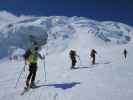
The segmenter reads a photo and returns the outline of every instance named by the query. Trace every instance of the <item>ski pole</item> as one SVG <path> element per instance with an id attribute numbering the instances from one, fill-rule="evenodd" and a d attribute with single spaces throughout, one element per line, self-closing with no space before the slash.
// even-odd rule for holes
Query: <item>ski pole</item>
<path id="1" fill-rule="evenodd" d="M 45 83 L 47 81 L 46 74 L 45 61 L 45 56 L 44 54 L 42 58 L 43 60 L 43 68 L 45 80 Z M 48 51 L 48 45 L 46 45 L 46 51 Z M 48 52 L 46 52 L 46 55 L 48 55 Z"/>
<path id="2" fill-rule="evenodd" d="M 15 88 L 16 88 L 19 82 L 21 76 L 24 71 L 26 65 L 25 64 L 21 71 L 19 76 L 16 82 Z"/>
<path id="3" fill-rule="evenodd" d="M 82 66 L 80 57 L 79 56 L 78 54 L 77 57 L 78 57 L 80 66 Z"/>
<path id="4" fill-rule="evenodd" d="M 44 66 L 44 70 L 45 82 L 47 81 L 46 77 L 46 73 L 45 62 L 45 56 L 44 58 L 43 64 Z"/>
<path id="5" fill-rule="evenodd" d="M 101 55 L 97 54 L 99 58 L 102 58 Z"/>
<path id="6" fill-rule="evenodd" d="M 44 71 L 45 79 L 45 83 L 47 81 L 46 72 L 45 60 L 46 58 L 44 54 Z M 48 45 L 46 45 L 46 55 L 48 55 Z"/>

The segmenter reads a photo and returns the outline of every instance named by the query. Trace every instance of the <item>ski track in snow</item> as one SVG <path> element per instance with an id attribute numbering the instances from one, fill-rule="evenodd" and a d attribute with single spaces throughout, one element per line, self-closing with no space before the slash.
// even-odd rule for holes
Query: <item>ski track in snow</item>
<path id="1" fill-rule="evenodd" d="M 40 68 L 37 73 L 37 78 L 41 81 L 37 84 L 41 86 L 40 87 L 35 89 L 30 90 L 22 96 L 19 94 L 22 92 L 24 85 L 25 77 L 21 77 L 21 78 L 16 89 L 14 86 L 20 70 L 23 66 L 23 61 L 16 61 L 10 62 L 9 60 L 5 60 L 0 66 L 6 66 L 1 71 L 2 75 L 0 85 L 0 100 L 53 100 L 89 100 L 87 99 L 96 100 L 123 100 L 125 99 L 132 100 L 133 96 L 133 89 L 132 85 L 133 75 L 132 70 L 133 72 L 133 68 L 131 67 L 132 61 L 130 58 L 133 56 L 132 53 L 132 46 L 129 46 L 129 55 L 126 61 L 122 56 L 121 53 L 117 54 L 118 51 L 119 53 L 119 48 L 113 51 L 108 51 L 106 54 L 105 50 L 105 56 L 102 60 L 99 56 L 97 59 L 97 63 L 96 65 L 92 65 L 89 63 L 87 61 L 85 66 L 76 67 L 78 68 L 70 71 L 70 65 L 65 65 L 64 59 L 62 59 L 62 63 L 58 63 L 53 61 L 55 60 L 50 61 L 51 57 L 47 57 L 46 69 L 47 71 L 47 82 L 44 82 L 44 73 L 42 72 L 43 64 L 39 64 L 39 68 Z M 3 77 L 2 73 L 3 74 L 7 72 L 7 69 L 10 69 L 9 74 Z M 111 56 L 106 55 L 109 52 L 113 52 Z M 54 64 L 54 68 L 50 68 L 47 66 L 53 66 Z M 66 62 L 69 61 L 69 58 L 66 58 Z M 60 55 L 59 60 L 61 60 L 61 56 L 63 55 Z M 113 54 L 115 52 L 117 53 L 115 54 Z M 71 85 L 75 83 L 75 85 Z M 79 66 L 79 64 L 76 65 Z"/>
<path id="2" fill-rule="evenodd" d="M 0 75 L 0 100 L 132 100 L 133 98 L 133 84 L 132 86 L 133 80 L 133 54 L 132 52 L 133 48 L 132 43 L 127 44 L 123 45 L 110 43 L 107 43 L 95 37 L 96 33 L 94 36 L 93 32 L 97 31 L 94 27 L 100 28 L 102 26 L 97 21 L 94 25 L 93 21 L 86 20 L 82 18 L 78 18 L 79 20 L 78 22 L 71 19 L 68 21 L 72 21 L 72 22 L 68 29 L 65 24 L 63 27 L 62 24 L 60 25 L 60 17 L 56 17 L 55 16 L 56 20 L 50 16 L 51 21 L 53 21 L 52 25 L 57 26 L 49 31 L 56 33 L 49 33 L 51 35 L 50 42 L 48 41 L 48 50 L 49 55 L 46 56 L 45 64 L 46 70 L 46 77 L 47 81 L 45 83 L 44 70 L 44 66 L 43 61 L 39 60 L 38 63 L 38 69 L 37 74 L 36 81 L 39 80 L 39 83 L 37 84 L 39 87 L 35 89 L 31 89 L 26 93 L 22 96 L 20 95 L 25 85 L 25 82 L 28 71 L 28 67 L 26 70 L 21 76 L 16 88 L 14 88 L 17 80 L 24 65 L 24 61 L 20 60 L 15 60 L 9 61 L 11 60 L 5 58 L 0 60 L 0 68 L 1 66 Z M 80 59 L 77 58 L 77 62 L 76 66 L 77 68 L 73 70 L 70 70 L 71 62 L 69 58 L 69 53 L 70 49 L 75 49 L 80 57 Z M 98 53 L 96 56 L 96 64 L 92 65 L 89 57 L 90 49 L 95 48 Z M 31 24 L 25 24 L 28 25 L 40 25 L 41 20 L 45 22 L 46 18 L 38 20 L 35 20 L 35 22 L 27 21 Z M 124 59 L 122 52 L 126 47 L 128 51 L 127 59 Z M 62 35 L 68 35 L 69 40 L 62 40 Z M 121 27 L 124 33 L 119 35 L 123 36 L 123 34 L 128 32 L 122 27 L 126 26 L 122 24 Z M 110 23 L 102 23 L 106 25 L 110 30 Z M 51 34 L 55 35 L 57 39 L 53 39 Z M 17 24 L 21 26 L 21 24 L 25 26 L 23 22 Z M 93 26 L 89 29 L 87 25 Z M 86 21 L 91 23 L 86 25 Z M 69 29 L 71 25 L 73 26 L 71 30 Z M 116 37 L 116 40 L 122 38 Z M 114 29 L 118 31 L 114 25 Z M 37 31 L 41 29 L 37 27 Z M 40 35 L 43 31 L 45 30 L 41 30 Z M 65 34 L 70 32 L 72 34 Z M 99 25 L 96 27 L 95 24 Z M 21 30 L 19 26 L 17 27 Z M 33 33 L 36 34 L 36 32 Z M 9 30 L 4 30 L 7 31 Z M 73 33 L 74 30 L 74 35 Z"/>

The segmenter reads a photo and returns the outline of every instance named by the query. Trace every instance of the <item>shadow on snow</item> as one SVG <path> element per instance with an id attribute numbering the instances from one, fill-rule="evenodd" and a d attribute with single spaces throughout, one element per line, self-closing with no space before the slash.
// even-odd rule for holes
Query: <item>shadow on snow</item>
<path id="1" fill-rule="evenodd" d="M 73 69 L 71 70 L 80 69 L 87 69 L 91 70 L 97 67 L 99 66 L 97 65 L 107 65 L 111 63 L 110 61 L 105 61 L 107 62 L 99 62 L 101 63 L 98 62 L 94 64 L 91 64 L 87 66 L 76 67 Z"/>
<path id="2" fill-rule="evenodd" d="M 48 87 L 52 87 L 59 88 L 64 90 L 72 88 L 81 83 L 79 82 L 73 82 L 69 83 L 60 83 L 58 84 L 59 83 L 55 84 L 42 85 L 38 85 L 36 88 L 48 86 Z"/>

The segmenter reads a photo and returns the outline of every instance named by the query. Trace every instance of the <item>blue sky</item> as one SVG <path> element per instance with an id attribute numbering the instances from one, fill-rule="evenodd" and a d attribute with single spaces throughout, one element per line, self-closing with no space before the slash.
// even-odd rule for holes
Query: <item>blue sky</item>
<path id="1" fill-rule="evenodd" d="M 5 10 L 10 12 L 14 14 L 20 15 L 23 14 L 27 15 L 46 16 L 56 15 L 61 16 L 81 16 L 86 17 L 97 20 L 102 21 L 112 20 L 113 21 L 117 21 L 128 24 L 133 26 L 133 0 L 0 0 L 0 10 Z"/>

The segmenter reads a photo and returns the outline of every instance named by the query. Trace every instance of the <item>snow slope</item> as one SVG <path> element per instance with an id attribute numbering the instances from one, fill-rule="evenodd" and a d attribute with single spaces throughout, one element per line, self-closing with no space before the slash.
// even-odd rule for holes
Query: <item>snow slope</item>
<path id="1" fill-rule="evenodd" d="M 41 86 L 36 89 L 32 89 L 26 93 L 22 96 L 20 95 L 25 85 L 25 80 L 28 73 L 28 67 L 22 75 L 16 88 L 14 88 L 18 77 L 24 65 L 24 61 L 22 59 L 16 60 L 10 60 L 7 58 L 0 60 L 0 65 L 2 69 L 0 71 L 0 100 L 132 100 L 133 96 L 133 85 L 132 87 L 133 79 L 133 69 L 132 64 L 133 64 L 132 60 L 133 56 L 132 51 L 133 48 L 132 43 L 132 28 L 124 24 L 112 22 L 99 22 L 80 17 L 71 17 L 73 18 L 52 16 L 53 17 L 43 17 L 35 19 L 35 21 L 31 20 L 27 20 L 15 23 L 15 27 L 13 29 L 17 29 L 20 31 L 12 33 L 14 38 L 14 36 L 20 37 L 18 32 L 22 32 L 24 34 L 21 36 L 26 36 L 26 32 L 32 25 L 36 30 L 38 33 L 38 31 L 35 27 L 42 31 L 41 29 L 45 26 L 45 31 L 43 34 L 45 38 L 41 38 L 42 36 L 41 32 L 37 35 L 33 33 L 37 39 L 42 39 L 41 43 L 42 42 L 47 45 L 42 46 L 42 50 L 40 51 L 42 54 L 47 52 L 46 59 L 45 58 L 46 77 L 47 81 L 45 81 L 44 72 L 44 61 L 40 60 L 38 62 L 38 70 L 36 80 L 38 86 Z M 80 57 L 80 59 L 77 58 L 77 66 L 76 64 L 77 69 L 73 70 L 70 70 L 71 63 L 69 57 L 69 53 L 70 49 L 75 49 Z M 93 47 L 97 50 L 98 54 L 96 58 L 97 65 L 91 65 L 91 62 L 89 56 L 90 51 Z M 127 59 L 124 59 L 122 52 L 124 48 L 127 48 L 128 54 Z M 18 48 L 17 51 L 12 53 L 17 55 L 24 50 L 19 49 Z M 21 45 L 11 44 L 7 45 L 12 46 L 19 47 Z M 9 35 L 8 31 L 10 31 L 10 28 L 7 32 L 8 27 L 4 34 Z M 30 41 L 23 41 L 26 43 L 30 43 Z M 27 30 L 25 32 L 21 29 Z M 110 41 L 106 41 L 107 38 Z M 18 43 L 22 43 L 19 40 Z M 2 34 L 1 38 L 4 36 Z"/>
<path id="2" fill-rule="evenodd" d="M 24 49 L 30 48 L 32 44 L 32 41 L 35 40 L 40 43 L 43 44 L 47 44 L 51 48 L 50 51 L 53 47 L 55 50 L 53 51 L 63 51 L 68 48 L 71 42 L 70 41 L 75 39 L 77 35 L 77 31 L 82 30 L 87 34 L 88 34 L 92 35 L 90 36 L 87 35 L 87 39 L 91 37 L 92 38 L 98 40 L 94 42 L 98 42 L 108 43 L 119 44 L 125 44 L 132 41 L 133 28 L 130 26 L 117 22 L 113 22 L 109 21 L 103 22 L 96 21 L 82 17 L 75 17 L 77 16 L 71 17 L 59 16 L 39 17 L 22 16 L 18 17 L 12 14 L 2 11 L 4 12 L 0 12 L 0 25 L 1 23 L 0 30 L 0 43 L 1 47 L 0 52 L 0 58 L 2 58 L 11 54 L 14 50 L 15 49 L 19 48 Z M 82 32 L 79 34 L 83 34 Z"/>
<path id="3" fill-rule="evenodd" d="M 17 88 L 14 88 L 15 85 L 18 77 L 24 65 L 24 61 L 13 61 L 5 60 L 1 61 L 0 66 L 3 68 L 0 72 L 0 76 L 1 80 L 0 85 L 0 99 L 3 100 L 58 100 L 126 100 L 132 100 L 133 96 L 133 85 L 132 87 L 133 77 L 132 58 L 133 56 L 132 51 L 133 47 L 131 43 L 126 45 L 114 46 L 105 46 L 101 47 L 97 46 L 94 48 L 96 48 L 98 52 L 97 59 L 97 64 L 92 66 L 88 57 L 89 49 L 91 47 L 79 49 L 77 47 L 78 53 L 80 56 L 81 62 L 78 61 L 77 65 L 78 69 L 72 70 L 70 70 L 70 62 L 68 54 L 69 49 L 61 53 L 56 53 L 46 56 L 45 64 L 46 66 L 47 81 L 45 83 L 44 75 L 43 66 L 43 61 L 40 60 L 39 63 L 36 81 L 40 80 L 38 81 L 40 82 L 36 84 L 40 86 L 40 87 L 36 89 L 30 91 L 21 96 L 20 95 L 25 85 L 25 75 L 26 77 L 28 68 L 20 79 L 19 84 L 18 82 Z M 125 60 L 122 54 L 122 50 L 126 47 L 128 50 L 128 58 Z"/>

